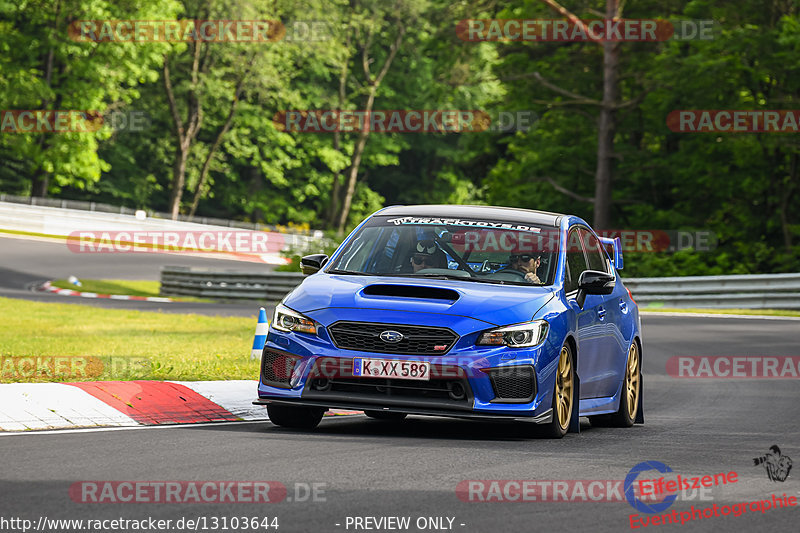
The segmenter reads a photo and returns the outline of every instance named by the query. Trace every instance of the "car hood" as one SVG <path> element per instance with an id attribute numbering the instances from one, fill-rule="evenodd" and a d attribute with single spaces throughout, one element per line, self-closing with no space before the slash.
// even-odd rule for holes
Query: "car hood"
<path id="1" fill-rule="evenodd" d="M 547 287 L 491 284 L 454 280 L 345 275 L 331 275 L 319 273 L 307 278 L 283 300 L 285 305 L 301 313 L 328 316 L 313 312 L 333 308 L 364 309 L 418 313 L 429 313 L 470 318 L 491 325 L 506 325 L 528 321 L 554 294 L 554 287 Z"/>

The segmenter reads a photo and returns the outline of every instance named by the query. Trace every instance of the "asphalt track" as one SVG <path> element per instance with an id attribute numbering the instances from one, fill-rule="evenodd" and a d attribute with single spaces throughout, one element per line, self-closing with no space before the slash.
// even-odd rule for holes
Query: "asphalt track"
<path id="1" fill-rule="evenodd" d="M 422 531 L 415 526 L 418 517 L 451 517 L 454 531 L 484 532 L 587 531 L 629 531 L 629 517 L 636 512 L 627 502 L 465 502 L 458 498 L 456 488 L 463 480 L 621 480 L 640 461 L 660 461 L 686 477 L 737 471 L 739 481 L 711 492 L 712 501 L 698 498 L 674 502 L 670 512 L 770 498 L 770 494 L 800 496 L 800 474 L 796 467 L 785 482 L 770 482 L 763 467 L 752 462 L 776 443 L 785 455 L 800 459 L 800 382 L 796 379 L 767 380 L 677 379 L 666 374 L 666 359 L 676 355 L 800 355 L 800 322 L 793 320 L 648 316 L 644 317 L 645 424 L 628 429 L 592 428 L 584 418 L 581 432 L 556 441 L 539 438 L 525 425 L 491 424 L 416 416 L 400 423 L 374 421 L 360 415 L 325 419 L 315 431 L 304 432 L 278 428 L 267 422 L 116 430 L 33 433 L 0 436 L 0 519 L 25 518 L 37 523 L 40 517 L 81 519 L 169 519 L 211 517 L 278 517 L 281 532 L 391 531 L 346 528 L 348 517 L 411 516 L 411 531 Z M 71 484 L 84 480 L 195 481 L 277 481 L 286 485 L 293 500 L 295 484 L 324 483 L 324 501 L 287 501 L 270 504 L 223 504 L 75 503 L 68 494 Z M 798 507 L 691 521 L 683 525 L 652 525 L 645 530 L 718 531 L 797 531 Z M 35 275 L 53 276 L 59 264 L 35 266 Z"/>
<path id="2" fill-rule="evenodd" d="M 646 424 L 628 429 L 592 428 L 585 422 L 579 435 L 571 434 L 559 441 L 540 439 L 525 426 L 414 417 L 400 423 L 372 421 L 361 415 L 325 419 L 316 431 L 302 432 L 277 428 L 268 422 L 105 431 L 84 431 L 0 436 L 0 517 L 113 519 L 256 516 L 279 517 L 280 531 L 355 531 L 344 527 L 348 516 L 412 516 L 454 516 L 455 531 L 502 532 L 570 530 L 575 531 L 627 531 L 633 508 L 625 502 L 461 502 L 455 489 L 462 480 L 623 480 L 633 466 L 648 459 L 663 462 L 685 477 L 737 471 L 739 482 L 711 491 L 712 501 L 694 499 L 673 504 L 676 511 L 769 498 L 772 493 L 800 496 L 800 484 L 796 470 L 785 482 L 769 482 L 763 467 L 753 465 L 752 458 L 765 454 L 771 445 L 778 444 L 786 456 L 800 457 L 798 380 L 691 380 L 670 378 L 665 371 L 666 359 L 673 355 L 799 355 L 796 321 L 660 317 L 645 317 Z M 87 480 L 142 480 L 279 481 L 288 487 L 291 498 L 295 484 L 323 483 L 325 501 L 264 504 L 85 504 L 72 501 L 68 493 L 71 483 Z M 682 526 L 687 531 L 797 531 L 798 507 L 694 521 Z M 681 526 L 648 526 L 647 531 Z"/>

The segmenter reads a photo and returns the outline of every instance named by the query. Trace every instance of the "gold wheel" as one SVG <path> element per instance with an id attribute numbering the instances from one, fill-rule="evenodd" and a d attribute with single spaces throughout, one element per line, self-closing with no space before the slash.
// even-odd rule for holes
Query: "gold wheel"
<path id="1" fill-rule="evenodd" d="M 638 347 L 635 341 L 633 341 L 629 350 L 626 371 L 626 398 L 628 410 L 628 414 L 631 419 L 635 420 L 638 408 L 638 402 L 640 391 L 640 361 Z"/>
<path id="2" fill-rule="evenodd" d="M 556 414 L 559 425 L 562 430 L 566 430 L 569 425 L 571 417 L 573 397 L 573 387 L 572 360 L 569 348 L 565 345 L 561 350 L 556 378 Z"/>

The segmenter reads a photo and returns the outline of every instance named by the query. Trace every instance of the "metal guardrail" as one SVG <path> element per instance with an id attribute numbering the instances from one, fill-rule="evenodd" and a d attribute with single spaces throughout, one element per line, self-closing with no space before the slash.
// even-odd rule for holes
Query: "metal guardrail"
<path id="1" fill-rule="evenodd" d="M 300 283 L 305 276 L 301 273 L 281 272 L 216 270 L 197 268 L 166 266 L 161 268 L 161 294 L 167 296 L 188 296 L 226 300 L 258 300 L 268 302 L 278 302 Z"/>
<path id="2" fill-rule="evenodd" d="M 640 306 L 655 305 L 666 307 L 687 308 L 735 308 L 758 309 L 800 309 L 800 273 L 782 274 L 713 276 L 670 277 L 660 278 L 634 278 L 624 279 L 624 283 Z"/>
<path id="3" fill-rule="evenodd" d="M 784 309 L 800 309 L 800 273 L 790 274 L 643 278 L 624 278 L 625 284 L 641 307 L 649 306 L 711 308 Z M 305 278 L 301 273 L 285 272 L 250 272 L 228 271 L 181 267 L 163 267 L 161 273 L 161 293 L 166 296 L 179 295 L 223 299 L 279 301 Z"/>

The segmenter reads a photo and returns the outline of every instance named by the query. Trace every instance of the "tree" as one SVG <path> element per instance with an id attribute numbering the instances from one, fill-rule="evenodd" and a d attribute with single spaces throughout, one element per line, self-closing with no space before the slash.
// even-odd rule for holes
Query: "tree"
<path id="1" fill-rule="evenodd" d="M 376 96 L 402 44 L 407 25 L 416 17 L 423 4 L 415 0 L 396 0 L 390 3 L 369 3 L 355 2 L 343 25 L 339 37 L 344 43 L 344 53 L 338 60 L 336 102 L 340 111 L 348 108 L 351 103 L 358 102 L 359 108 L 368 118 L 374 107 Z M 371 132 L 366 119 L 364 126 L 358 133 L 348 165 L 346 182 L 342 184 L 340 171 L 335 171 L 327 212 L 329 225 L 341 233 L 348 220 L 365 149 Z M 341 132 L 333 132 L 333 149 L 341 153 L 344 149 Z M 357 71 L 363 73 L 363 81 L 358 81 Z M 352 83 L 356 85 L 355 91 L 348 91 Z"/>
<path id="2" fill-rule="evenodd" d="M 176 45 L 171 54 L 165 55 L 163 63 L 163 82 L 175 139 L 175 148 L 171 179 L 170 212 L 173 219 L 178 217 L 186 184 L 187 164 L 203 124 L 206 106 L 219 107 L 219 100 L 208 98 L 224 93 L 230 103 L 223 124 L 218 130 L 205 158 L 193 198 L 190 214 L 194 214 L 206 183 L 210 165 L 232 123 L 245 81 L 252 68 L 257 52 L 245 49 L 245 45 L 227 42 L 219 43 L 200 39 Z M 231 9 L 231 5 L 208 1 L 185 0 L 184 9 L 187 14 L 200 20 L 231 18 L 230 12 L 222 13 L 222 8 Z M 180 71 L 177 75 L 180 85 L 176 90 L 173 85 L 170 56 L 174 57 Z M 250 11 L 243 5 L 233 5 L 233 12 L 239 14 Z M 178 90 L 185 104 L 180 106 L 176 97 Z M 243 54 L 245 62 L 238 61 Z"/>
<path id="3" fill-rule="evenodd" d="M 589 102 L 599 106 L 600 110 L 598 122 L 597 155 L 594 196 L 591 200 L 594 207 L 593 225 L 597 229 L 609 229 L 612 194 L 613 162 L 615 157 L 614 148 L 614 139 L 616 132 L 616 113 L 619 106 L 619 63 L 620 43 L 610 40 L 604 40 L 600 43 L 603 53 L 602 101 L 596 101 L 570 92 L 548 83 L 538 73 L 534 73 L 535 78 L 547 87 L 562 95 L 582 104 Z M 540 0 L 563 16 L 587 34 L 587 27 L 578 17 L 553 0 Z M 618 20 L 621 15 L 619 0 L 606 0 L 605 21 Z"/>
<path id="4" fill-rule="evenodd" d="M 406 30 L 402 20 L 399 16 L 393 23 L 397 26 L 395 39 L 390 45 L 379 71 L 373 75 L 370 65 L 374 60 L 370 56 L 375 30 L 371 25 L 366 31 L 367 35 L 361 50 L 361 56 L 366 92 L 365 104 L 363 108 L 366 117 L 370 116 L 374 106 L 376 94 L 394 59 L 401 44 Z M 370 126 L 361 129 L 356 143 L 349 170 L 349 174 L 342 204 L 337 223 L 337 232 L 342 233 L 349 214 L 361 161 L 370 131 Z M 401 12 L 392 14 L 403 14 Z"/>
<path id="5" fill-rule="evenodd" d="M 44 116 L 48 112 L 67 110 L 101 115 L 109 110 L 132 102 L 138 95 L 137 85 L 143 81 L 156 79 L 160 60 L 158 52 L 166 47 L 163 43 L 97 42 L 87 38 L 81 39 L 80 21 L 104 20 L 161 19 L 174 17 L 179 6 L 173 1 L 146 0 L 136 3 L 120 3 L 104 0 L 59 0 L 55 2 L 39 1 L 0 4 L 0 11 L 0 108 L 6 110 L 35 110 Z M 97 156 L 98 142 L 110 135 L 110 128 L 104 127 L 96 131 L 36 131 L 1 135 L 0 142 L 3 163 L 0 174 L 23 172 L 29 180 L 26 190 L 34 196 L 44 196 L 69 186 L 83 189 L 99 180 L 102 172 L 109 166 Z"/>

